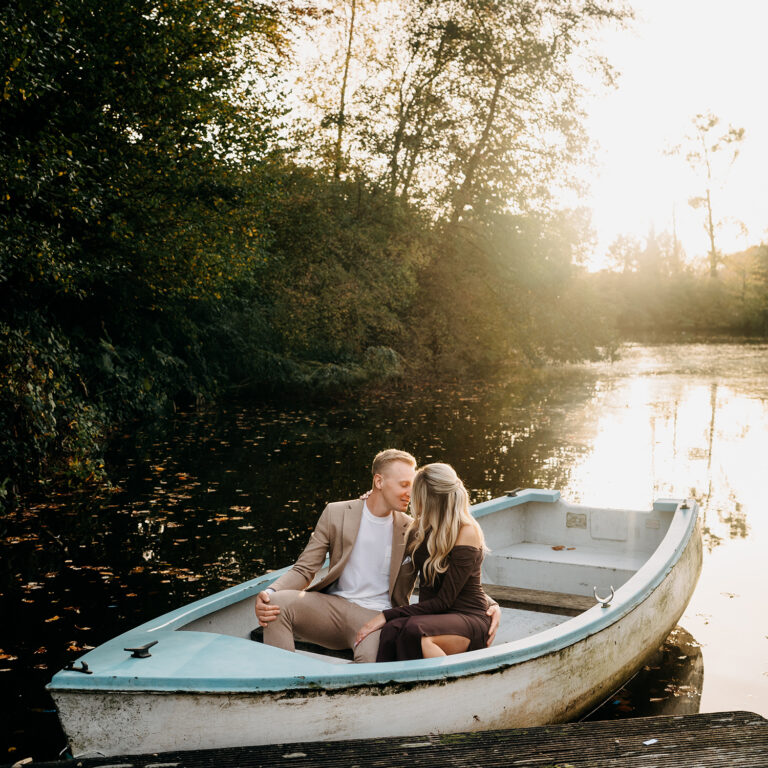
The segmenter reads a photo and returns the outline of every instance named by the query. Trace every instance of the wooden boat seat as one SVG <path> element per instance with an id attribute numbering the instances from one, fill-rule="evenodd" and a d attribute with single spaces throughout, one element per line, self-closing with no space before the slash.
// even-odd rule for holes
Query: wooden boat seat
<path id="1" fill-rule="evenodd" d="M 597 546 L 570 546 L 559 542 L 543 543 L 522 542 L 500 549 L 494 549 L 486 557 L 498 557 L 538 561 L 546 563 L 562 563 L 571 565 L 635 571 L 645 563 L 651 553 L 642 551 L 618 551 L 614 548 L 605 548 Z M 564 547 L 559 550 L 554 547 Z"/>
<path id="2" fill-rule="evenodd" d="M 596 603 L 595 598 L 581 595 L 523 588 L 487 583 L 483 583 L 482 587 L 486 594 L 493 598 L 503 608 L 508 608 L 545 613 L 564 616 L 575 616 L 593 607 Z M 418 596 L 418 586 L 413 591 L 414 596 Z"/>
<path id="3" fill-rule="evenodd" d="M 495 549 L 486 555 L 483 567 L 485 581 L 492 583 L 514 585 L 519 588 L 535 590 L 544 589 L 551 592 L 585 596 L 591 599 L 594 585 L 604 591 L 610 586 L 618 588 L 628 581 L 647 560 L 650 553 L 597 546 L 583 546 L 571 547 L 555 541 L 551 544 L 522 542 L 500 549 Z"/>
<path id="4" fill-rule="evenodd" d="M 596 603 L 593 597 L 588 597 L 581 595 L 513 587 L 486 583 L 482 585 L 485 592 L 500 604 L 501 608 L 509 608 L 567 616 L 575 616 L 593 607 Z"/>

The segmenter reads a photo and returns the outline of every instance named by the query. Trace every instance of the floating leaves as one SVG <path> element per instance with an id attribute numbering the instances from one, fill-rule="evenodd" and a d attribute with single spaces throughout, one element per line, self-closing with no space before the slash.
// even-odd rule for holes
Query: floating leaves
<path id="1" fill-rule="evenodd" d="M 73 640 L 68 643 L 66 650 L 70 652 L 81 652 L 89 650 L 92 650 L 95 646 L 84 644 L 80 644 Z"/>

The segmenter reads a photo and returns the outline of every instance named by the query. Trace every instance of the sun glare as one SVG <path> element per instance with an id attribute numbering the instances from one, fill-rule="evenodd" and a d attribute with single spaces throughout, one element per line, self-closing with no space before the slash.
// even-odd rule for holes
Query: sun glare
<path id="1" fill-rule="evenodd" d="M 715 218 L 723 220 L 718 242 L 723 252 L 734 252 L 764 241 L 768 224 L 763 201 L 768 197 L 768 145 L 763 138 L 768 134 L 768 110 L 762 97 L 768 77 L 762 58 L 764 29 L 768 28 L 768 4 L 742 0 L 727 3 L 696 0 L 646 0 L 635 4 L 637 19 L 630 30 L 607 32 L 599 47 L 620 74 L 618 88 L 589 101 L 587 129 L 597 145 L 597 168 L 590 172 L 591 194 L 580 202 L 591 207 L 598 243 L 590 268 L 604 268 L 607 248 L 620 233 L 644 237 L 651 230 L 673 233 L 673 226 L 689 261 L 705 255 L 707 246 L 701 211 L 691 209 L 688 199 L 703 193 L 703 184 L 686 165 L 684 158 L 667 156 L 664 151 L 682 141 L 695 115 L 710 111 L 719 117 L 724 130 L 729 124 L 746 129 L 740 155 L 724 179 L 718 180 L 712 190 Z"/>

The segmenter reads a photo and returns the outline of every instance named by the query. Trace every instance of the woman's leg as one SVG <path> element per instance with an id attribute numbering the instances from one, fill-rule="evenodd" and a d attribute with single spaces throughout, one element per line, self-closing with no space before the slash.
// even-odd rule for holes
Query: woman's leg
<path id="1" fill-rule="evenodd" d="M 437 657 L 465 652 L 468 648 L 470 644 L 470 639 L 459 635 L 439 635 L 435 636 L 423 636 L 421 640 L 422 654 L 424 658 L 430 658 Z"/>

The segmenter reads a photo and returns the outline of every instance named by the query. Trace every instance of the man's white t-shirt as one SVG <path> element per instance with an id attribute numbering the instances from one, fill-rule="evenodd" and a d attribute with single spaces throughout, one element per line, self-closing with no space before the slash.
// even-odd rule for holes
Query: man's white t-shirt
<path id="1" fill-rule="evenodd" d="M 364 501 L 359 531 L 350 556 L 338 580 L 325 591 L 342 597 L 363 607 L 378 611 L 392 608 L 389 596 L 389 579 L 393 531 L 393 516 L 391 512 L 385 517 L 378 517 L 372 514 Z"/>

